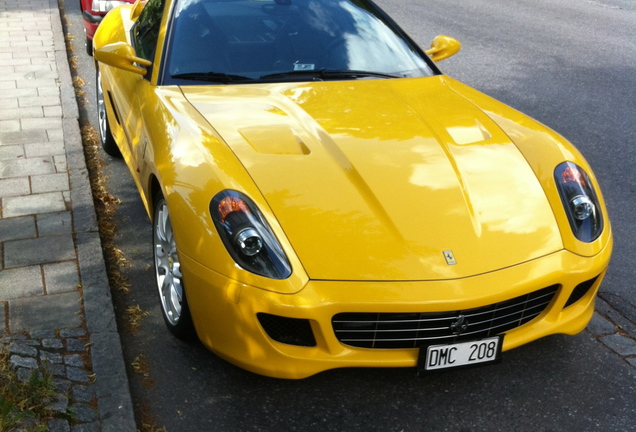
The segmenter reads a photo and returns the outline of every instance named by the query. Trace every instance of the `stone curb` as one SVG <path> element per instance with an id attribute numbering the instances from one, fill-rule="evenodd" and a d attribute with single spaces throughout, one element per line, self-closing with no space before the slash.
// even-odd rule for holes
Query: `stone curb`
<path id="1" fill-rule="evenodd" d="M 95 389 L 102 432 L 136 431 L 132 402 L 119 335 L 117 331 L 114 312 L 101 245 L 79 125 L 79 113 L 68 60 L 64 33 L 61 22 L 61 13 L 57 0 L 49 0 L 57 69 L 59 74 L 63 121 L 63 128 L 70 184 L 73 220 L 80 274 L 82 285 L 86 325 L 90 342 L 92 369 L 95 374 Z"/>

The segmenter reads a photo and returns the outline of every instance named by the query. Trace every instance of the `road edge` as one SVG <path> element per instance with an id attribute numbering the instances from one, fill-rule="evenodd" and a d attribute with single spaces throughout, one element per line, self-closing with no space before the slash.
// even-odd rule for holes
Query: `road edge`
<path id="1" fill-rule="evenodd" d="M 56 62 L 59 78 L 62 109 L 63 130 L 71 190 L 71 210 L 75 231 L 80 278 L 82 282 L 83 299 L 86 325 L 90 339 L 92 369 L 95 374 L 96 395 L 102 432 L 136 431 L 136 426 L 132 401 L 119 334 L 116 326 L 114 310 L 99 233 L 81 135 L 79 111 L 73 84 L 62 23 L 63 5 L 56 0 L 48 0 L 52 11 L 57 9 L 58 13 L 51 13 Z"/>

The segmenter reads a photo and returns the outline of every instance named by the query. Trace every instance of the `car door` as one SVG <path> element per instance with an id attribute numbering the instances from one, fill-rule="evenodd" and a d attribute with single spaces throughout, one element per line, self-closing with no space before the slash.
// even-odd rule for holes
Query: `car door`
<path id="1" fill-rule="evenodd" d="M 157 47 L 166 0 L 149 0 L 131 31 L 131 41 L 138 57 L 152 61 L 152 65 L 147 68 L 148 72 L 143 76 L 137 75 L 128 82 L 131 88 L 130 110 L 126 121 L 127 137 L 130 153 L 128 162 L 135 178 L 141 173 L 143 156 L 149 142 L 148 133 L 148 128 L 153 126 L 149 123 L 161 121 L 160 119 L 151 115 L 152 107 L 157 107 L 158 103 L 155 90 L 156 86 L 152 81 L 153 69 L 160 66 L 154 63 L 156 59 Z"/>

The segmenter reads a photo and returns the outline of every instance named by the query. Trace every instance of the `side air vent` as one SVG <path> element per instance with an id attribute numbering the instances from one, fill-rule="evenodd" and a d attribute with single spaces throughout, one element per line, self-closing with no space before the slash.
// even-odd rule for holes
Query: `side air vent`
<path id="1" fill-rule="evenodd" d="M 291 345 L 310 347 L 316 346 L 316 342 L 309 320 L 283 317 L 264 313 L 258 313 L 257 316 L 260 323 L 269 337 L 278 342 Z"/>
<path id="2" fill-rule="evenodd" d="M 573 304 L 579 300 L 584 297 L 594 284 L 598 278 L 598 276 L 586 281 L 581 283 L 575 287 L 572 293 L 566 302 L 565 307 L 567 307 Z"/>

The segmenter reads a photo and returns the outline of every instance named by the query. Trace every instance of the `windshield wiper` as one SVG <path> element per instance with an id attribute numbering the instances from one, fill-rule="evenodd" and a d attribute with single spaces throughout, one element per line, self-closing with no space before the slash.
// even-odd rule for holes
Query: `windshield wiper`
<path id="1" fill-rule="evenodd" d="M 242 82 L 269 81 L 276 81 L 290 79 L 302 81 L 309 79 L 313 81 L 319 81 L 345 79 L 356 79 L 369 77 L 384 78 L 400 78 L 401 76 L 377 72 L 353 70 L 331 70 L 321 69 L 319 70 L 302 70 L 270 74 L 262 76 L 257 80 L 245 76 L 215 72 L 196 72 L 182 73 L 171 75 L 173 79 L 193 80 L 225 83 L 223 84 Z"/>
<path id="2" fill-rule="evenodd" d="M 181 73 L 170 76 L 175 79 L 192 80 L 226 83 L 231 83 L 249 81 L 254 81 L 253 79 L 248 77 L 237 75 L 223 73 L 213 72 L 192 72 L 188 73 Z"/>
<path id="3" fill-rule="evenodd" d="M 266 75 L 260 77 L 261 80 L 270 80 L 286 79 L 290 78 L 303 80 L 309 78 L 313 80 L 323 80 L 354 79 L 370 77 L 385 78 L 400 78 L 403 76 L 378 72 L 354 70 L 331 70 L 321 69 L 319 70 L 302 70 L 285 72 Z"/>

